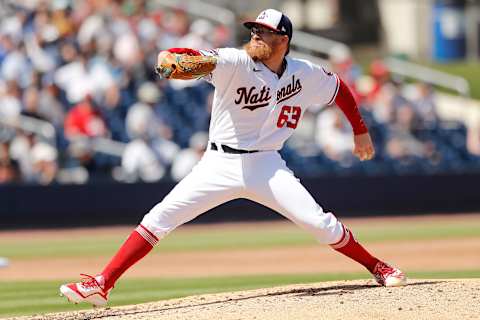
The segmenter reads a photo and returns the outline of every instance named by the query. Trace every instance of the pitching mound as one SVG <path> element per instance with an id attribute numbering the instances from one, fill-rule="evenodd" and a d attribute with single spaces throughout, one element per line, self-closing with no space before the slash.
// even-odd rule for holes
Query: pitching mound
<path id="1" fill-rule="evenodd" d="M 15 318 L 19 319 L 52 319 L 56 320 L 103 319 L 149 319 L 209 319 L 266 319 L 270 320 L 289 319 L 339 319 L 343 320 L 400 319 L 480 319 L 480 279 L 468 279 L 464 280 L 410 280 L 408 287 L 386 288 L 375 285 L 372 280 L 328 282 L 305 285 L 296 285 L 238 292 L 204 295 L 172 300 L 130 306 L 75 312 L 49 314 L 42 316 Z"/>

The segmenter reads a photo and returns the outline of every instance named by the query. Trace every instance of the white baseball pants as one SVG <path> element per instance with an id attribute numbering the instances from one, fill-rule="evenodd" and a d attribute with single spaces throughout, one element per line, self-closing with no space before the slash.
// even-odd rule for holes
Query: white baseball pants
<path id="1" fill-rule="evenodd" d="M 267 151 L 245 154 L 229 154 L 221 151 L 207 150 L 202 158 L 189 175 L 179 182 L 169 194 L 146 214 L 141 223 L 160 239 L 177 227 L 191 220 L 210 209 L 233 199 L 244 198 L 257 202 L 276 211 L 313 234 L 320 243 L 331 244 L 338 242 L 343 234 L 343 226 L 332 213 L 325 213 L 288 167 L 277 151 Z"/>

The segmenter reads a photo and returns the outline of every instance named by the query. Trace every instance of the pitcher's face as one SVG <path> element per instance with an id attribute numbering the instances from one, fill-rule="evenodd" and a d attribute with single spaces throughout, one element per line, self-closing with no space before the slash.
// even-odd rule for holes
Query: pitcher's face
<path id="1" fill-rule="evenodd" d="M 271 58 L 274 52 L 281 49 L 282 41 L 282 37 L 286 36 L 279 33 L 264 27 L 258 26 L 251 28 L 251 38 L 249 42 L 244 46 L 244 48 L 251 58 L 255 61 L 262 61 L 267 60 Z"/>

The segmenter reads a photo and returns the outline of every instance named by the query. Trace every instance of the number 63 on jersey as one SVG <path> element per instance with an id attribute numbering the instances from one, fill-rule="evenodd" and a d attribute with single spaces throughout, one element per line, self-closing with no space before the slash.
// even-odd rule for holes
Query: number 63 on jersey
<path id="1" fill-rule="evenodd" d="M 297 127 L 299 120 L 301 116 L 301 110 L 300 106 L 292 106 L 284 105 L 281 110 L 280 113 L 279 117 L 277 121 L 277 127 L 280 128 L 284 127 L 285 125 L 290 128 L 294 129 Z"/>

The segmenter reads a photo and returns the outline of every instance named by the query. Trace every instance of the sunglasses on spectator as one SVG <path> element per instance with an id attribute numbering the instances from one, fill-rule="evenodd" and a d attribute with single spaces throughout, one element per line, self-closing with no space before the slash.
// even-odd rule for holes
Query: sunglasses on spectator
<path id="1" fill-rule="evenodd" d="M 253 27 L 249 30 L 251 30 L 251 35 L 257 35 L 261 36 L 267 34 L 282 35 L 283 33 L 272 30 L 266 28 L 260 27 Z"/>

